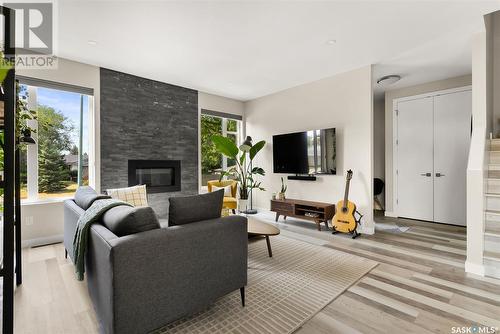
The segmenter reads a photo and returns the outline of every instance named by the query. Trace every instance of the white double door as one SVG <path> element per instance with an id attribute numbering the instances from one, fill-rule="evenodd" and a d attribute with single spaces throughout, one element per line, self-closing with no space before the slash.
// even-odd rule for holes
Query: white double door
<path id="1" fill-rule="evenodd" d="M 397 155 L 396 175 L 397 179 L 397 198 L 396 202 L 398 216 L 410 218 L 466 226 L 466 172 L 471 133 L 471 113 L 472 103 L 470 90 L 446 94 L 405 100 L 397 102 L 397 139 L 396 143 Z"/>

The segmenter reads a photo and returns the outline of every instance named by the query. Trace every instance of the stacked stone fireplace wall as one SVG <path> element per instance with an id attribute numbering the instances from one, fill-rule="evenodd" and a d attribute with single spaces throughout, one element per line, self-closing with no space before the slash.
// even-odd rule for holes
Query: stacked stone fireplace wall
<path id="1" fill-rule="evenodd" d="M 111 188 L 128 186 L 128 160 L 181 160 L 181 191 L 148 194 L 148 202 L 160 217 L 166 217 L 168 213 L 168 199 L 173 196 L 197 194 L 198 190 L 198 97 L 197 91 L 147 79 L 107 69 L 101 68 L 100 75 L 100 122 L 101 144 L 101 191 Z"/>

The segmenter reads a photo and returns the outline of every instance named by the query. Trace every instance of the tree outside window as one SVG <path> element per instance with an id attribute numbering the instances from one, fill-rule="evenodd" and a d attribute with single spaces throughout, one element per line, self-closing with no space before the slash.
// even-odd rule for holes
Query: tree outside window
<path id="1" fill-rule="evenodd" d="M 240 121 L 226 118 L 203 114 L 201 116 L 201 158 L 202 180 L 202 186 L 206 186 L 209 180 L 219 180 L 222 171 L 235 164 L 235 161 L 229 159 L 217 152 L 211 140 L 212 135 L 222 135 L 231 138 L 238 146 L 239 140 Z"/>
<path id="2" fill-rule="evenodd" d="M 29 106 L 37 110 L 37 119 L 36 123 L 37 131 L 35 137 L 36 145 L 24 146 L 21 152 L 21 197 L 26 198 L 37 199 L 72 196 L 78 186 L 78 175 L 81 174 L 82 184 L 88 184 L 88 125 L 89 109 L 92 103 L 92 96 L 61 90 L 30 86 L 23 86 Z M 37 164 L 38 168 L 29 167 Z"/>

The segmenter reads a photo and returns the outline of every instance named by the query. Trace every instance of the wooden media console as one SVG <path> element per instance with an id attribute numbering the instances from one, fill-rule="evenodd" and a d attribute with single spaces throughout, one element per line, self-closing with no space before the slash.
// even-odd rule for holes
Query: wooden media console
<path id="1" fill-rule="evenodd" d="M 280 215 L 284 216 L 284 220 L 287 217 L 292 217 L 312 221 L 316 223 L 319 231 L 321 231 L 321 223 L 323 222 L 328 230 L 329 228 L 328 221 L 332 219 L 335 213 L 335 204 L 294 199 L 287 199 L 281 200 L 277 199 L 275 200 L 271 200 L 271 211 L 276 212 L 276 216 L 275 220 L 278 221 Z"/>

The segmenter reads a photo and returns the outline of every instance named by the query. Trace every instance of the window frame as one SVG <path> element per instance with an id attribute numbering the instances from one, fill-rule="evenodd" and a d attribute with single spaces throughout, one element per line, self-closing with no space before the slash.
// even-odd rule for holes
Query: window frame
<path id="1" fill-rule="evenodd" d="M 221 118 L 222 120 L 221 124 L 222 128 L 222 136 L 226 137 L 229 135 L 235 135 L 236 139 L 236 145 L 239 146 L 242 142 L 243 135 L 242 131 L 243 127 L 243 120 L 242 116 L 234 114 L 226 113 L 210 110 L 205 109 L 201 109 L 200 116 L 200 123 L 199 134 L 201 134 L 201 126 L 202 128 L 201 117 L 206 116 Z M 236 121 L 237 127 L 236 131 L 227 131 L 228 120 L 232 120 Z M 227 166 L 228 158 L 222 154 L 222 169 L 227 171 L 228 164 Z M 200 144 L 200 182 L 203 178 L 201 160 L 202 153 L 201 150 L 201 141 Z M 208 186 L 202 183 L 199 188 L 206 191 Z M 223 179 L 228 179 L 225 175 Z"/>
<path id="2" fill-rule="evenodd" d="M 90 128 L 93 122 L 96 99 L 94 95 L 94 89 L 72 85 L 49 81 L 41 79 L 20 76 L 16 78 L 20 85 L 26 85 L 28 94 L 27 99 L 27 107 L 31 110 L 37 110 L 38 106 L 38 88 L 51 89 L 88 96 L 87 116 L 88 132 L 88 181 L 90 185 L 95 184 L 95 175 L 91 171 L 90 161 L 95 159 L 95 150 L 93 144 L 93 138 L 90 138 L 93 132 Z M 39 168 L 38 157 L 39 153 L 38 136 L 38 131 L 36 131 L 31 134 L 36 143 L 35 145 L 27 145 L 26 155 L 27 191 L 27 197 L 22 199 L 22 203 L 52 202 L 72 198 L 73 194 L 57 196 L 49 198 L 40 198 L 39 193 L 38 181 L 39 175 Z M 38 120 L 29 120 L 28 125 L 33 129 L 38 130 Z"/>

